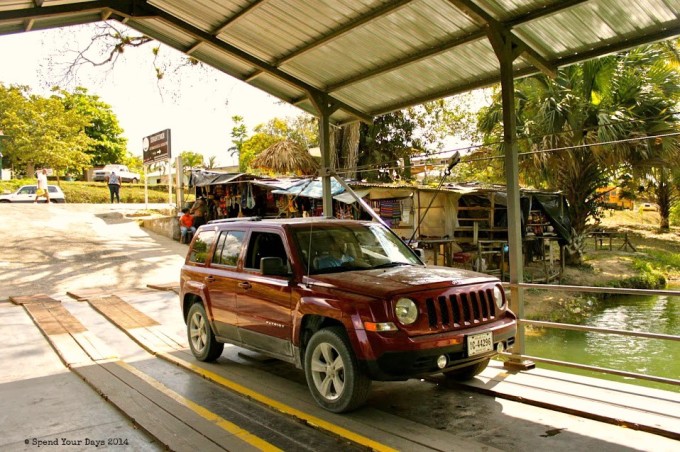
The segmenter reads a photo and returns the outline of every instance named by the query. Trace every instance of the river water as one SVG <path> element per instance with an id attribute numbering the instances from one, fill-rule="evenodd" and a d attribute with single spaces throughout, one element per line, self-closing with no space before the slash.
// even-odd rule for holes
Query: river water
<path id="1" fill-rule="evenodd" d="M 526 333 L 526 354 L 534 356 L 670 378 L 680 379 L 680 342 L 591 332 L 583 332 L 545 328 L 539 328 Z M 587 326 L 673 335 L 680 336 L 680 297 L 656 296 L 629 296 L 615 296 L 597 303 L 598 308 L 594 314 L 580 324 Z M 561 366 L 551 366 L 540 363 L 539 366 L 564 372 L 575 373 L 679 392 L 680 386 L 654 382 L 580 370 Z M 679 286 L 671 290 L 680 290 Z"/>

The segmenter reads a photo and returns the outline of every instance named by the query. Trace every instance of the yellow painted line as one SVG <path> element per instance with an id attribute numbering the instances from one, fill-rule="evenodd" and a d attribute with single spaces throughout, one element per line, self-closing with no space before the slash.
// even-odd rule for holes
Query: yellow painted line
<path id="1" fill-rule="evenodd" d="M 194 412 L 205 419 L 213 423 L 247 443 L 263 451 L 282 451 L 280 449 L 229 421 L 175 392 L 150 376 L 142 372 L 125 362 L 117 360 L 117 364 L 138 377 L 156 389 Z"/>
<path id="2" fill-rule="evenodd" d="M 283 413 L 293 416 L 306 422 L 311 425 L 330 432 L 376 451 L 381 452 L 397 452 L 397 450 L 366 437 L 304 412 L 291 407 L 225 378 L 213 372 L 200 367 L 192 363 L 163 352 L 158 352 L 156 355 L 168 361 L 176 364 L 200 375 L 208 380 L 228 388 L 273 408 Z"/>

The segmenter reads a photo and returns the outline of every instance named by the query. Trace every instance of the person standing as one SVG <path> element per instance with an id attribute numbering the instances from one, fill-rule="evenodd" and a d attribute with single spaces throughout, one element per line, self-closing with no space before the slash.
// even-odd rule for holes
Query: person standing
<path id="1" fill-rule="evenodd" d="M 204 198 L 198 198 L 195 202 L 190 211 L 194 218 L 193 225 L 196 229 L 207 222 L 207 207 Z"/>
<path id="2" fill-rule="evenodd" d="M 115 198 L 118 203 L 120 203 L 120 198 L 119 193 L 122 181 L 121 177 L 117 175 L 112 171 L 108 177 L 108 186 L 110 191 L 110 195 L 111 203 L 113 203 Z"/>
<path id="3" fill-rule="evenodd" d="M 44 167 L 42 170 L 37 173 L 37 184 L 36 195 L 33 203 L 37 203 L 39 197 L 45 197 L 48 204 L 50 202 L 48 186 L 47 175 L 47 171 Z"/>

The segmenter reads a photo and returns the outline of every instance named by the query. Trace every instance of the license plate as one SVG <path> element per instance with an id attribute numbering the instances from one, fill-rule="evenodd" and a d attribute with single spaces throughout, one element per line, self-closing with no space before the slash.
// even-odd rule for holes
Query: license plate
<path id="1" fill-rule="evenodd" d="M 467 344 L 468 356 L 473 356 L 489 352 L 494 350 L 493 343 L 493 337 L 491 332 L 486 332 L 488 333 L 484 333 L 467 336 Z"/>

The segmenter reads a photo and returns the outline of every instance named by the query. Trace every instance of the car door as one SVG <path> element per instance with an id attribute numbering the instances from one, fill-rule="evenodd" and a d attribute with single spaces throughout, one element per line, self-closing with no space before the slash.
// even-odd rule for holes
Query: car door
<path id="1" fill-rule="evenodd" d="M 13 202 L 26 203 L 35 201 L 36 190 L 37 186 L 24 186 L 18 190 L 14 198 Z"/>
<path id="2" fill-rule="evenodd" d="M 243 270 L 239 279 L 237 291 L 237 307 L 239 328 L 242 342 L 252 348 L 262 350 L 281 358 L 290 360 L 293 356 L 292 339 L 292 315 L 290 277 L 286 276 L 261 275 L 260 262 L 263 257 L 280 257 L 287 268 L 290 268 L 289 259 L 289 251 L 284 244 L 285 242 L 279 232 L 255 229 L 251 231 L 244 255 Z"/>
<path id="3" fill-rule="evenodd" d="M 236 293 L 240 276 L 239 261 L 242 250 L 245 231 L 241 230 L 223 230 L 219 234 L 211 262 L 212 276 L 207 285 L 210 295 L 215 328 L 218 335 L 233 341 L 240 341 L 240 336 L 238 330 L 238 317 L 236 313 Z"/>

